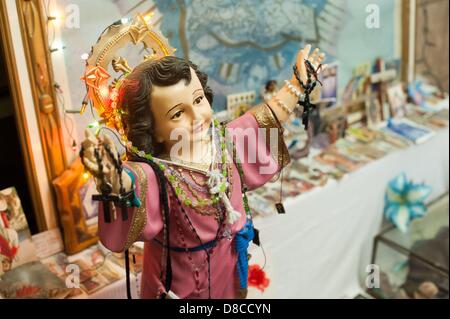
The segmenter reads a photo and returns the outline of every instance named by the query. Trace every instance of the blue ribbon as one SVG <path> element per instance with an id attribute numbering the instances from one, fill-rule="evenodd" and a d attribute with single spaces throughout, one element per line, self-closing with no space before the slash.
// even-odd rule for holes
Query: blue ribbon
<path id="1" fill-rule="evenodd" d="M 135 189 L 136 189 L 135 186 L 136 185 L 135 181 L 135 177 L 134 175 L 128 168 L 124 167 L 125 172 L 129 175 L 132 181 L 132 187 L 134 191 L 133 193 L 134 195 L 131 204 L 132 207 L 139 207 L 141 206 L 141 202 L 139 198 L 136 194 Z"/>
<path id="2" fill-rule="evenodd" d="M 217 244 L 217 240 L 214 240 L 207 242 L 204 244 L 197 246 L 188 248 L 169 246 L 169 248 L 170 250 L 176 252 L 196 252 L 211 248 L 216 246 Z M 165 246 L 162 242 L 155 238 L 154 237 L 154 241 L 159 244 L 159 245 L 164 247 Z"/>
<path id="3" fill-rule="evenodd" d="M 249 219 L 247 219 L 246 223 L 241 231 L 238 232 L 235 237 L 235 248 L 238 255 L 237 267 L 239 278 L 240 283 L 240 287 L 244 289 L 248 287 L 248 251 L 249 243 L 253 240 L 254 234 L 253 222 Z"/>

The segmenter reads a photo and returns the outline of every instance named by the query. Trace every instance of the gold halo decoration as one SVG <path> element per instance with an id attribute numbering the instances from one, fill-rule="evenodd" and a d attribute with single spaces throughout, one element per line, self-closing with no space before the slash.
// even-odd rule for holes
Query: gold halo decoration
<path id="1" fill-rule="evenodd" d="M 133 69 L 128 64 L 127 60 L 123 57 L 117 56 L 117 52 L 128 44 L 132 44 L 136 46 L 143 44 L 145 52 L 152 52 L 143 56 L 143 62 L 149 60 L 156 60 L 166 56 L 173 55 L 175 51 L 169 44 L 167 39 L 158 31 L 155 30 L 151 22 L 151 15 L 143 16 L 139 14 L 132 19 L 122 19 L 109 26 L 100 36 L 86 60 L 86 66 L 84 74 L 81 79 L 85 82 L 87 90 L 87 94 L 83 103 L 84 107 L 90 101 L 101 118 L 101 123 L 117 131 L 121 136 L 123 141 L 127 142 L 121 119 L 122 110 L 118 108 L 118 91 L 123 80 Z M 108 71 L 110 64 L 115 72 L 119 73 L 118 77 L 114 78 Z"/>

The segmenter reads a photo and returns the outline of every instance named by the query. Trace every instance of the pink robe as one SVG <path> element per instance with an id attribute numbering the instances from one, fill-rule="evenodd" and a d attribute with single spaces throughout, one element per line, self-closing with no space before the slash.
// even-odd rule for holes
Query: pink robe
<path id="1" fill-rule="evenodd" d="M 146 221 L 142 232 L 138 237 L 134 236 L 135 240 L 144 241 L 144 259 L 141 289 L 141 298 L 158 298 L 165 290 L 160 278 L 162 246 L 153 239 L 163 242 L 162 229 L 163 229 L 162 208 L 159 201 L 159 186 L 154 172 L 149 165 L 142 163 L 124 163 L 132 172 L 136 179 L 136 194 L 141 197 L 141 188 L 142 171 L 147 175 L 147 186 L 145 197 L 145 209 Z M 234 248 L 234 236 L 243 226 L 246 220 L 245 211 L 243 206 L 240 177 L 237 168 L 233 163 L 232 170 L 232 192 L 230 200 L 233 207 L 242 214 L 240 219 L 232 225 L 224 224 L 232 234 L 231 238 L 221 238 L 215 247 L 211 249 L 210 272 L 211 298 L 236 298 L 239 287 L 239 282 L 236 268 L 237 260 L 237 255 Z M 237 141 L 236 148 L 242 163 L 244 174 L 244 180 L 248 190 L 255 189 L 270 180 L 279 170 L 280 164 L 274 157 L 269 154 L 268 147 L 262 135 L 257 132 L 260 125 L 253 114 L 249 112 L 229 123 L 227 128 L 251 128 L 258 136 L 257 141 Z M 171 289 L 179 298 L 208 298 L 208 272 L 205 252 L 201 251 L 188 253 L 171 251 L 172 275 L 172 284 Z M 108 224 L 104 222 L 102 209 L 99 214 L 99 234 L 101 242 L 110 250 L 118 252 L 124 250 L 126 240 L 130 231 L 133 217 L 138 208 L 129 208 L 129 219 L 122 222 L 120 209 L 117 208 L 117 219 Z M 181 211 L 172 191 L 168 191 L 170 211 L 170 247 L 194 247 L 199 246 L 199 241 L 191 230 Z M 190 208 L 184 208 L 203 243 L 210 241 L 215 238 L 218 227 L 218 223 L 213 216 L 201 215 Z M 260 152 L 253 164 L 247 157 L 247 151 L 255 151 Z M 136 171 L 136 164 L 142 167 L 141 176 Z M 206 176 L 196 172 L 196 176 L 200 179 Z M 267 166 L 269 170 L 259 170 Z"/>

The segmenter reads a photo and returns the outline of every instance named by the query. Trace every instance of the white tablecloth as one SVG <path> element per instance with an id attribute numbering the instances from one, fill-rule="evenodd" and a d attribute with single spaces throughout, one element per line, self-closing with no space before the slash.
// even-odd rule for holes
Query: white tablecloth
<path id="1" fill-rule="evenodd" d="M 260 230 L 260 235 L 267 258 L 266 271 L 271 281 L 269 287 L 262 293 L 252 287 L 249 291 L 249 298 L 343 298 L 355 296 L 362 288 L 365 277 L 365 270 L 370 261 L 373 239 L 381 227 L 385 191 L 388 181 L 403 171 L 415 182 L 424 182 L 434 187 L 430 201 L 449 190 L 449 131 L 447 127 L 423 144 L 415 145 L 407 149 L 394 152 L 348 175 L 338 182 L 329 183 L 325 187 L 311 191 L 295 198 L 288 198 L 285 202 L 286 214 L 269 216 L 255 219 L 255 227 Z M 249 263 L 263 264 L 262 249 L 252 249 L 252 258 Z"/>
<path id="2" fill-rule="evenodd" d="M 286 214 L 269 216 L 255 219 L 255 225 L 259 230 L 267 261 L 265 269 L 271 282 L 263 294 L 255 288 L 249 288 L 249 298 L 346 298 L 355 296 L 362 288 L 366 267 L 370 262 L 373 240 L 381 225 L 385 191 L 388 181 L 403 171 L 416 182 L 424 182 L 434 187 L 429 201 L 449 191 L 449 132 L 448 128 L 439 132 L 424 144 L 412 146 L 408 149 L 396 151 L 381 159 L 370 163 L 359 170 L 348 175 L 338 182 L 330 182 L 324 187 L 315 189 L 296 198 L 290 198 L 285 201 Z M 91 298 L 126 298 L 125 281 L 121 280 L 89 297 Z M 263 254 L 260 248 L 252 247 L 250 264 L 254 263 L 263 264 Z M 132 278 L 133 296 L 136 296 L 136 284 Z"/>

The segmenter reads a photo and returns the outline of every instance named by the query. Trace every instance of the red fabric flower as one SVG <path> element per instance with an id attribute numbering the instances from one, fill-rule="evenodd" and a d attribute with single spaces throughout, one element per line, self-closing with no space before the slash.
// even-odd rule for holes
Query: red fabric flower
<path id="1" fill-rule="evenodd" d="M 255 265 L 249 265 L 248 279 L 248 283 L 250 287 L 251 286 L 255 287 L 261 291 L 264 292 L 265 288 L 267 288 L 271 280 L 266 277 L 266 273 L 263 271 L 259 265 L 253 264 Z"/>
<path id="2" fill-rule="evenodd" d="M 7 239 L 3 238 L 0 234 L 0 254 L 5 256 L 11 259 L 13 259 L 16 255 L 18 251 L 18 247 L 13 246 L 9 243 Z"/>

